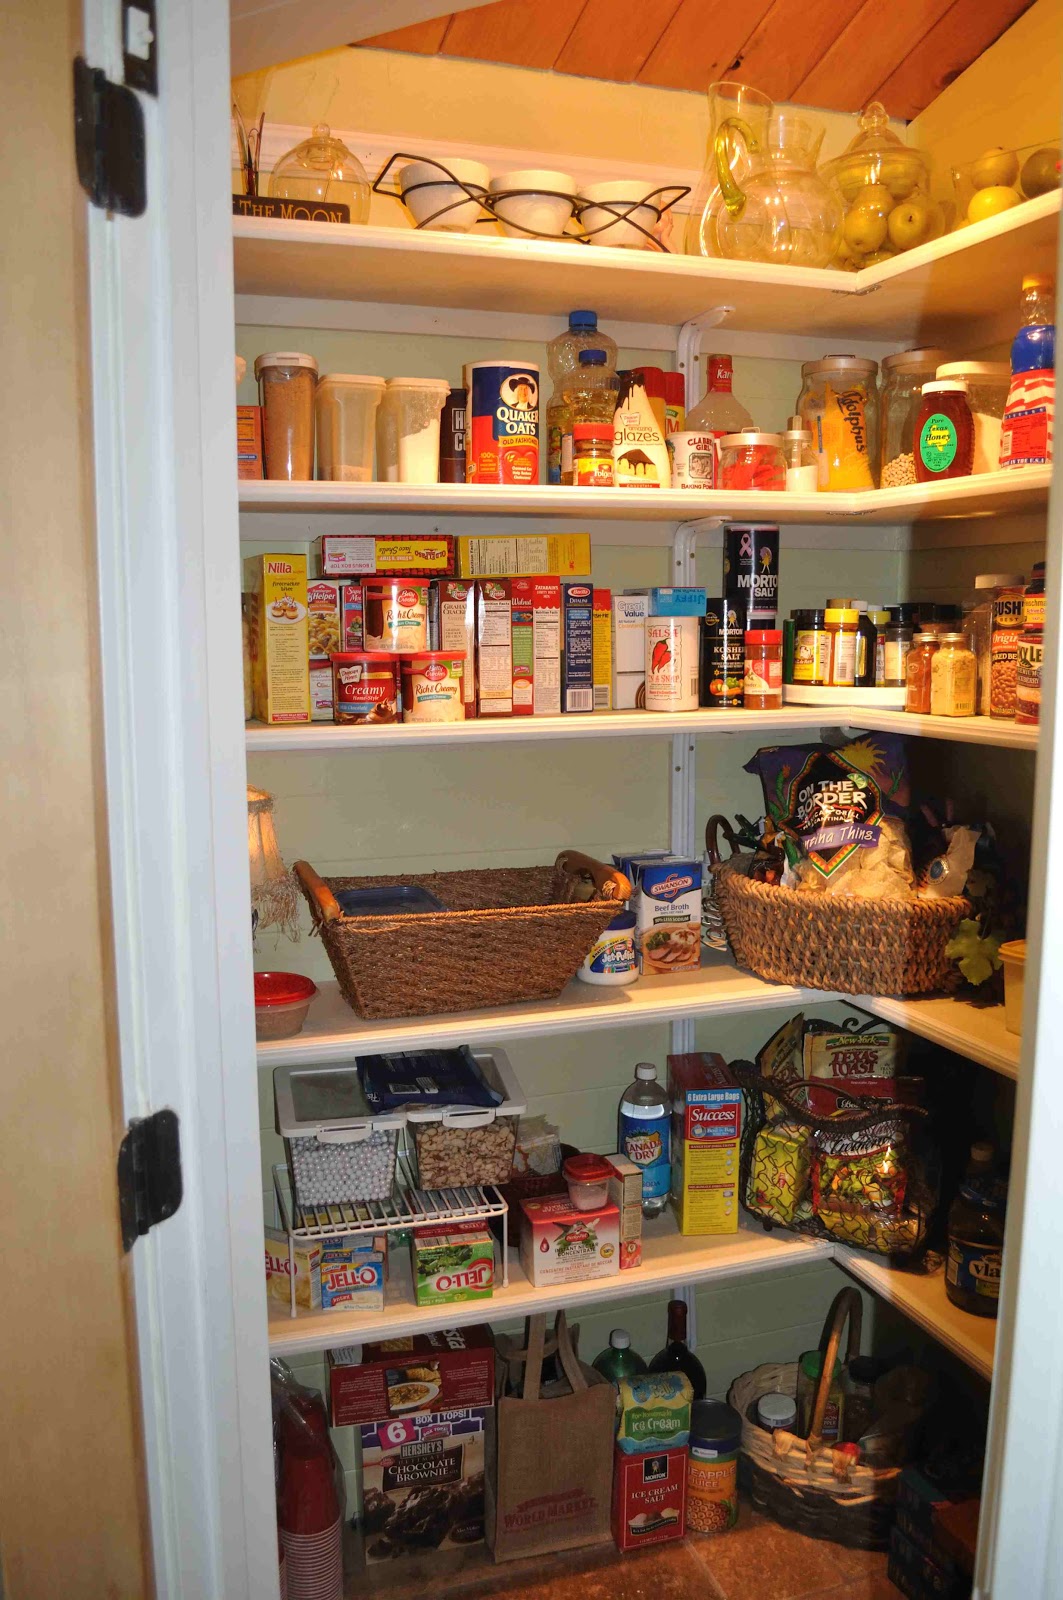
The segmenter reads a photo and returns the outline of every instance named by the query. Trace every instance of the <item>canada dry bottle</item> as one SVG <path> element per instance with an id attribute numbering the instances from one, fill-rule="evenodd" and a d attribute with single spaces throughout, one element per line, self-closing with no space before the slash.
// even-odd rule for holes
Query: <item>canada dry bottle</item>
<path id="1" fill-rule="evenodd" d="M 671 1175 L 670 1156 L 670 1128 L 671 1106 L 668 1096 L 657 1081 L 657 1067 L 650 1063 L 639 1063 L 636 1068 L 636 1080 L 624 1091 L 619 1110 L 618 1150 L 641 1169 L 643 1178 L 643 1215 L 654 1218 L 663 1211 L 668 1199 Z"/>
<path id="2" fill-rule="evenodd" d="M 685 1374 L 691 1383 L 695 1400 L 705 1399 L 707 1383 L 704 1368 L 687 1344 L 687 1305 L 683 1300 L 674 1299 L 669 1302 L 667 1318 L 668 1340 L 664 1348 L 651 1359 L 649 1371 L 654 1372 L 680 1371 Z"/>
<path id="3" fill-rule="evenodd" d="M 1006 1204 L 1006 1182 L 998 1173 L 993 1146 L 986 1141 L 972 1145 L 967 1171 L 950 1209 L 948 1221 L 948 1255 L 946 1271 L 946 1290 L 950 1301 L 967 1312 L 988 1317 L 997 1317 Z"/>

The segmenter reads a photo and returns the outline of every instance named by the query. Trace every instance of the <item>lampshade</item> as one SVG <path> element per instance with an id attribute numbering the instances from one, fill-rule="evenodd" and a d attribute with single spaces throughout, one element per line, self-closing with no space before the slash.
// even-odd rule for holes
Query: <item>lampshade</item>
<path id="1" fill-rule="evenodd" d="M 248 823 L 248 846 L 250 867 L 252 911 L 257 913 L 257 927 L 277 926 L 292 939 L 298 939 L 297 894 L 292 874 L 285 868 L 276 840 L 273 821 L 273 796 L 250 785 L 247 789 Z"/>

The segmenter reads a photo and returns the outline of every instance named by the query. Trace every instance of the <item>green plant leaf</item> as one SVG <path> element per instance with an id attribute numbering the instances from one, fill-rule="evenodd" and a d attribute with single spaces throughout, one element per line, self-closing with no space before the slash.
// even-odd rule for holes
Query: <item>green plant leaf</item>
<path id="1" fill-rule="evenodd" d="M 956 932 L 946 947 L 946 954 L 958 964 L 960 972 L 970 984 L 977 986 L 988 980 L 1001 965 L 999 953 L 1000 937 L 993 935 L 982 936 L 978 922 L 965 918 L 959 925 Z"/>

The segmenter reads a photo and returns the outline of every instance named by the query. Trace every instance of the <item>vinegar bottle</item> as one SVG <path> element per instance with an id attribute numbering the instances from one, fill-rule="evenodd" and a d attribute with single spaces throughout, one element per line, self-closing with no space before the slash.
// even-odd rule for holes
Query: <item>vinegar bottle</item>
<path id="1" fill-rule="evenodd" d="M 733 374 L 732 357 L 715 353 L 707 358 L 708 380 L 706 392 L 701 401 L 686 414 L 685 427 L 686 431 L 711 432 L 719 437 L 725 434 L 745 431 L 754 429 L 754 419 L 732 393 Z"/>
<path id="2" fill-rule="evenodd" d="M 657 1081 L 657 1067 L 650 1063 L 639 1063 L 636 1068 L 636 1080 L 624 1091 L 619 1110 L 618 1151 L 641 1168 L 643 1177 L 643 1216 L 650 1218 L 660 1215 L 668 1201 L 671 1174 L 670 1153 L 670 1129 L 671 1105 L 668 1097 Z"/>
<path id="3" fill-rule="evenodd" d="M 679 1371 L 685 1374 L 691 1383 L 695 1400 L 705 1399 L 707 1384 L 704 1368 L 687 1344 L 687 1305 L 683 1300 L 674 1299 L 669 1301 L 667 1317 L 668 1342 L 651 1360 L 649 1370 L 653 1372 Z"/>

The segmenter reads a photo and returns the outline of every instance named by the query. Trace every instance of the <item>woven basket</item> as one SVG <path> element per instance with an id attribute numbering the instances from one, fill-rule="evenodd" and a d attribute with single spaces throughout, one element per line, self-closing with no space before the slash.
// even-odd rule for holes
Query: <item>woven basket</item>
<path id="1" fill-rule="evenodd" d="M 558 856 L 554 866 L 473 870 L 397 877 L 341 877 L 322 879 L 306 861 L 297 861 L 294 868 L 346 1001 L 363 1018 L 433 1015 L 558 997 L 632 889 L 624 874 L 571 850 Z M 343 914 L 333 891 L 396 886 L 420 886 L 436 896 L 447 909 L 443 912 L 357 917 Z"/>
<path id="2" fill-rule="evenodd" d="M 822 1443 L 820 1431 L 844 1321 L 849 1320 L 847 1362 L 859 1354 L 863 1304 L 856 1289 L 845 1288 L 835 1298 L 828 1317 L 829 1334 L 808 1442 L 779 1429 L 774 1435 L 748 1418 L 760 1397 L 777 1391 L 796 1399 L 798 1363 L 763 1365 L 735 1379 L 726 1398 L 743 1419 L 739 1479 L 755 1508 L 785 1526 L 808 1535 L 859 1548 L 884 1549 L 888 1545 L 901 1466 L 852 1465 L 847 1482 L 836 1476 L 833 1448 Z"/>
<path id="3" fill-rule="evenodd" d="M 909 899 L 875 899 L 799 892 L 755 881 L 744 875 L 750 857 L 734 855 L 734 834 L 723 816 L 712 816 L 706 826 L 706 847 L 715 880 L 717 899 L 736 961 L 767 980 L 858 995 L 900 996 L 955 990 L 961 981 L 957 966 L 946 954 L 946 946 L 962 920 L 973 915 L 967 898 Z M 731 860 L 721 861 L 716 829 L 721 827 L 732 848 Z"/>

